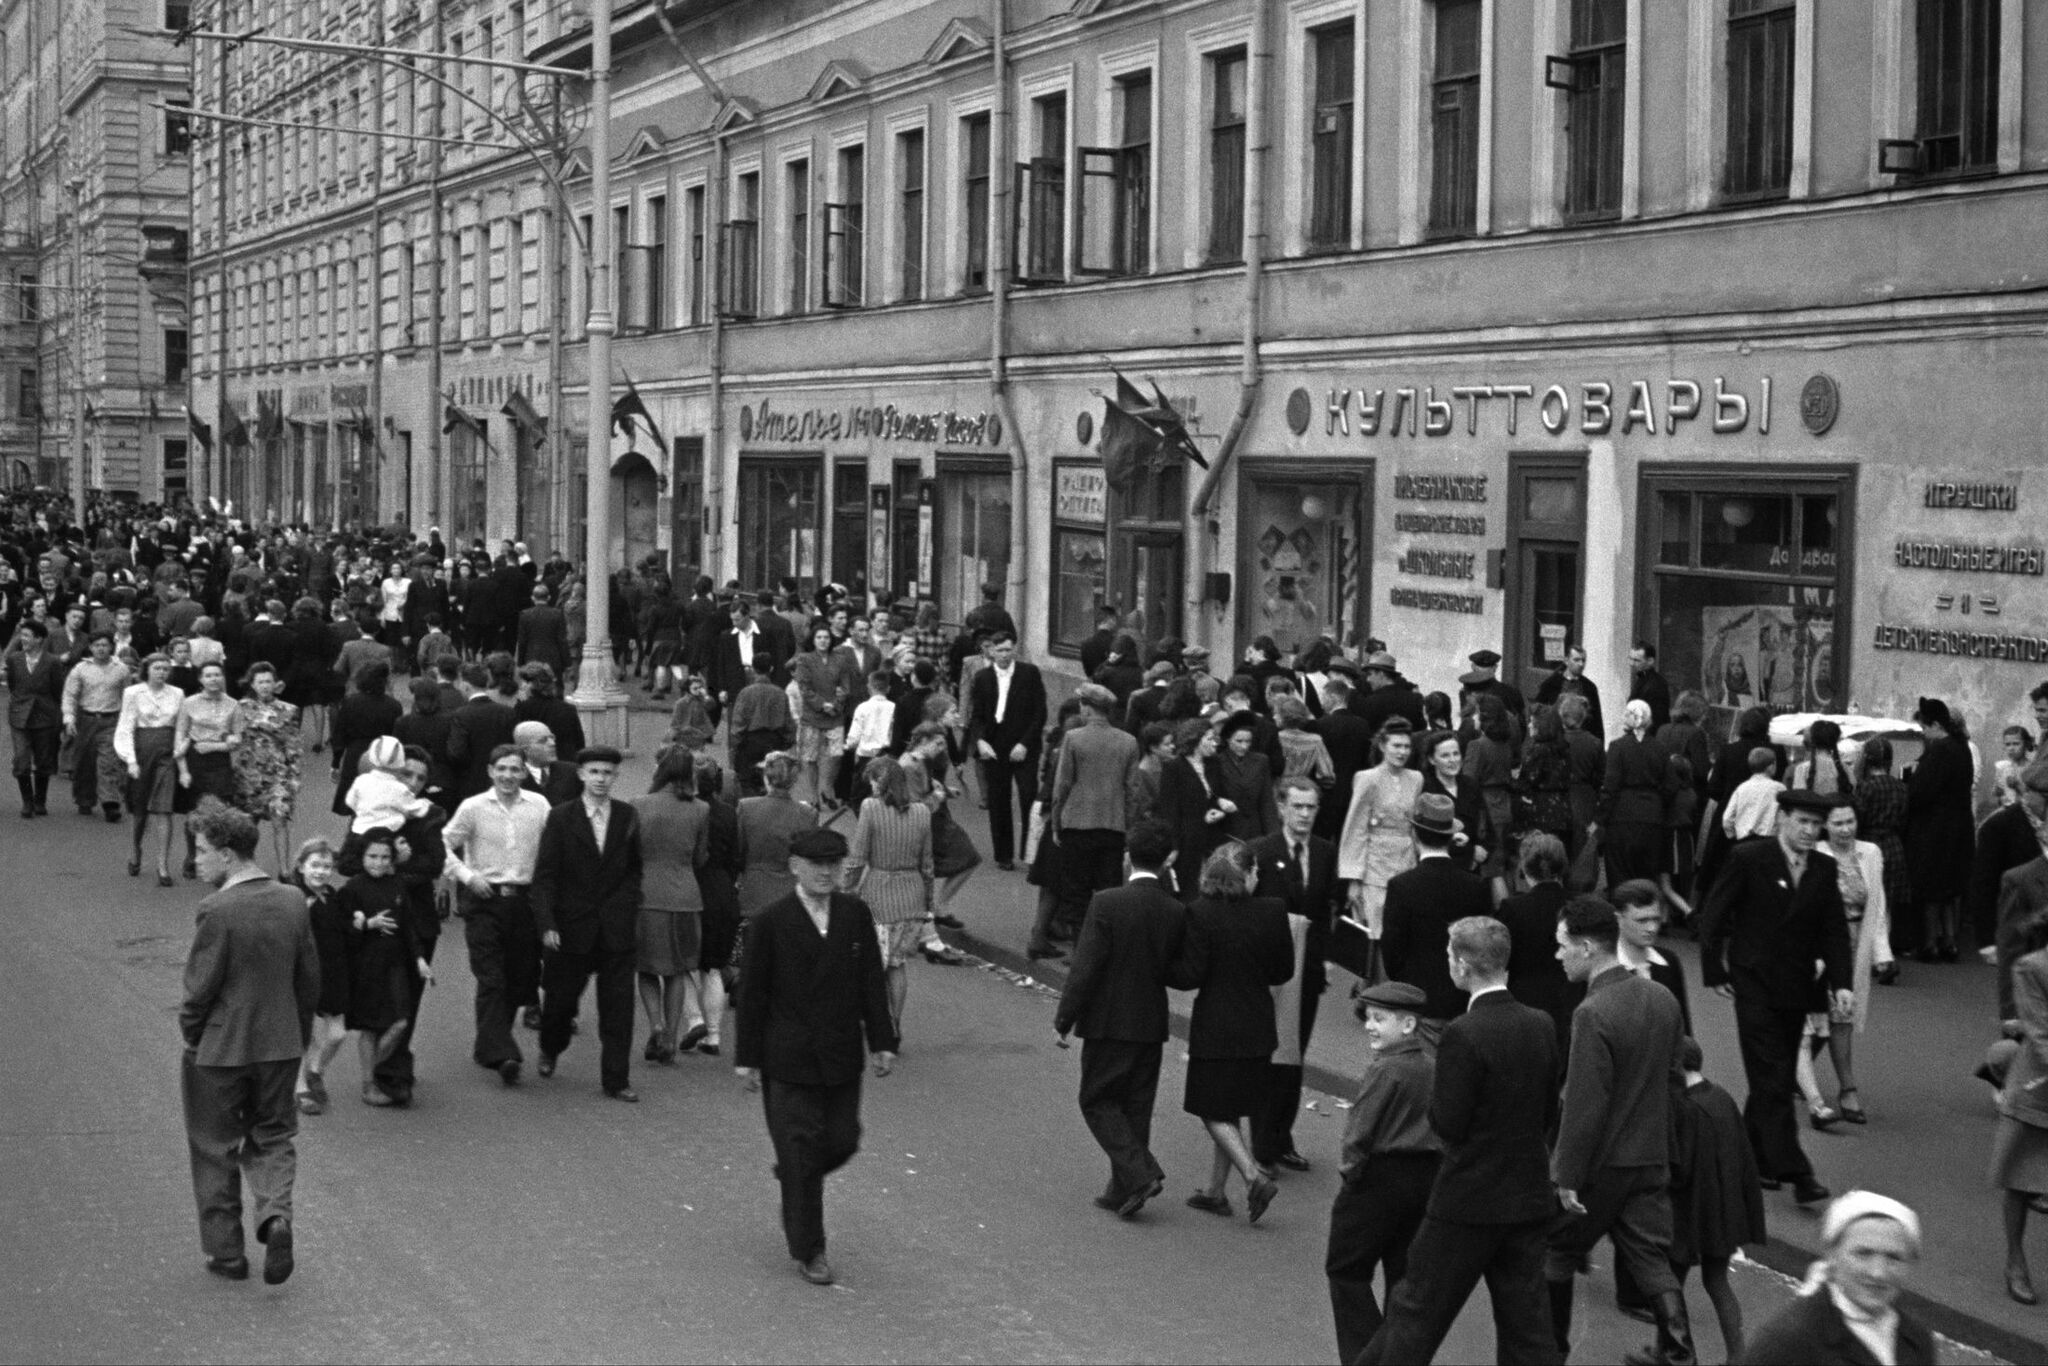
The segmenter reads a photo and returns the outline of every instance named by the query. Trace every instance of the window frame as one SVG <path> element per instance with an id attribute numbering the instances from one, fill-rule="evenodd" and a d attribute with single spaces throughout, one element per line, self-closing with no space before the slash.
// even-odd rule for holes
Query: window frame
<path id="1" fill-rule="evenodd" d="M 1305 255 L 1351 250 L 1357 241 L 1358 225 L 1355 211 L 1360 169 L 1358 117 L 1363 80 L 1362 39 L 1356 15 L 1347 13 L 1305 28 L 1301 89 L 1307 120 L 1304 132 L 1304 191 L 1300 230 L 1300 250 Z M 1326 79 L 1325 64 L 1336 50 L 1340 36 L 1348 82 L 1342 84 L 1342 99 L 1332 98 L 1339 85 Z M 1335 169 L 1338 183 L 1325 184 L 1325 176 Z M 1327 153 L 1329 137 L 1342 150 Z"/>
<path id="2" fill-rule="evenodd" d="M 1021 94 L 1029 110 L 1032 154 L 1014 163 L 1011 258 L 1014 282 L 1022 286 L 1064 283 L 1070 269 L 1069 192 L 1074 179 L 1076 147 L 1071 77 L 1063 71 L 1056 80 L 1024 83 Z"/>
<path id="3" fill-rule="evenodd" d="M 827 309 L 861 308 L 866 302 L 866 213 L 868 172 L 865 137 L 856 137 L 837 142 L 833 150 L 833 186 L 830 199 L 823 207 L 822 304 Z M 858 161 L 857 174 L 849 175 L 850 161 Z"/>
<path id="4" fill-rule="evenodd" d="M 1727 8 L 1721 16 L 1723 49 L 1719 76 L 1724 106 L 1720 129 L 1722 160 L 1718 189 L 1720 202 L 1730 205 L 1778 201 L 1791 196 L 1797 111 L 1799 0 L 1748 0 L 1750 7 L 1740 15 L 1733 11 L 1745 0 L 1726 0 Z M 1755 34 L 1754 72 L 1747 72 L 1746 89 L 1763 91 L 1760 100 L 1737 104 L 1737 40 Z M 1783 126 L 1774 136 L 1770 127 L 1773 108 L 1754 109 L 1756 103 L 1771 100 L 1771 82 L 1782 61 L 1782 95 L 1775 98 Z M 1752 164 L 1767 168 L 1770 158 L 1782 155 L 1782 179 L 1766 174 L 1738 180 L 1738 171 Z M 1754 144 L 1769 144 L 1759 151 L 1752 143 L 1752 127 L 1737 128 L 1740 117 L 1753 127 Z"/>
<path id="5" fill-rule="evenodd" d="M 1434 0 L 1430 7 L 1431 32 L 1429 68 L 1423 79 L 1430 151 L 1425 182 L 1427 201 L 1423 210 L 1423 234 L 1427 240 L 1449 240 L 1478 236 L 1485 230 L 1480 205 L 1485 174 L 1484 135 L 1488 111 L 1486 97 L 1488 15 L 1485 0 Z M 1477 58 L 1470 69 L 1447 74 L 1442 42 L 1445 12 L 1453 6 L 1470 7 L 1478 24 L 1474 36 Z M 1449 140 L 1442 135 L 1445 113 L 1459 114 L 1458 137 Z M 1457 96 L 1458 109 L 1445 108 L 1445 95 Z"/>
<path id="6" fill-rule="evenodd" d="M 782 311 L 785 316 L 799 316 L 813 311 L 811 263 L 819 257 L 815 247 L 818 202 L 814 160 L 808 142 L 799 149 L 786 150 L 779 160 L 781 193 L 778 218 L 786 285 Z M 800 199 L 796 192 L 800 186 L 802 193 Z"/>
<path id="7" fill-rule="evenodd" d="M 1912 0 L 1914 95 L 1911 123 L 1917 148 L 1917 167 L 1905 179 L 1921 182 L 1961 179 L 1997 174 L 2001 167 L 2004 46 L 2013 38 L 2004 32 L 2004 0 Z M 1957 37 L 1963 54 L 1951 73 L 1929 54 L 1932 19 L 1944 8 L 1960 11 Z M 1953 85 L 1955 130 L 1950 132 L 1945 121 L 1930 133 L 1930 118 L 1947 118 L 1932 108 L 1942 97 L 1930 94 L 1930 73 L 1943 77 L 1945 85 Z M 1954 162 L 1932 164 L 1932 145 L 1952 141 L 1958 145 Z M 1988 33 L 1977 32 L 1972 18 L 1981 18 Z M 1972 139 L 1981 143 L 1972 159 Z"/>
<path id="8" fill-rule="evenodd" d="M 1204 140 L 1203 214 L 1206 226 L 1201 252 L 1203 266 L 1241 265 L 1244 255 L 1250 88 L 1249 46 L 1237 45 L 1205 53 L 1203 70 Z M 1227 116 L 1228 69 L 1239 66 L 1243 73 L 1243 105 L 1236 117 Z"/>
<path id="9" fill-rule="evenodd" d="M 1566 53 L 1546 60 L 1546 85 L 1563 93 L 1566 153 L 1563 216 L 1567 224 L 1609 221 L 1623 216 L 1627 170 L 1630 39 L 1628 0 L 1568 0 Z M 1604 8 L 1619 22 L 1619 35 L 1594 31 L 1594 16 Z"/>
<path id="10" fill-rule="evenodd" d="M 888 297 L 891 302 L 923 302 L 930 288 L 931 143 L 928 122 L 921 110 L 913 118 L 891 122 L 887 130 L 890 153 L 890 213 L 886 254 L 892 275 Z M 905 184 L 914 171 L 915 186 Z"/>
<path id="11" fill-rule="evenodd" d="M 757 159 L 734 167 L 727 207 L 728 218 L 721 225 L 718 307 L 723 317 L 739 321 L 753 320 L 761 315 L 762 249 L 760 223 L 763 167 Z"/>
<path id="12" fill-rule="evenodd" d="M 991 218 L 993 210 L 993 178 L 996 158 L 992 112 L 988 109 L 956 115 L 961 223 L 957 294 L 978 295 L 990 292 L 995 267 Z M 980 171 L 976 170 L 975 148 L 978 135 L 983 144 Z"/>

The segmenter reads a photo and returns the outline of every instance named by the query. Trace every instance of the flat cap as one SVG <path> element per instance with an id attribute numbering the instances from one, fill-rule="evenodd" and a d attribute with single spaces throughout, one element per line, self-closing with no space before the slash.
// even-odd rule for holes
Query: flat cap
<path id="1" fill-rule="evenodd" d="M 615 766 L 621 764 L 624 756 L 621 751 L 614 747 L 602 745 L 586 746 L 578 752 L 575 762 L 579 765 L 591 763 L 607 763 Z"/>
<path id="2" fill-rule="evenodd" d="M 1360 1006 L 1377 1006 L 1383 1009 L 1419 1014 L 1428 1000 L 1421 988 L 1406 982 L 1389 980 L 1358 992 L 1356 1000 Z"/>
<path id="3" fill-rule="evenodd" d="M 790 839 L 788 846 L 791 857 L 815 863 L 834 863 L 847 858 L 849 847 L 845 836 L 836 830 L 827 828 L 814 828 L 799 833 Z"/>

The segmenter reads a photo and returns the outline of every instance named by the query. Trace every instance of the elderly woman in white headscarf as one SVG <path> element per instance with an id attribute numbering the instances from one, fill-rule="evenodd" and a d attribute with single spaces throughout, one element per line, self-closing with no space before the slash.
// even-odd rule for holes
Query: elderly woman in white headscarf
<path id="1" fill-rule="evenodd" d="M 1822 1220 L 1823 1260 L 1814 1263 L 1794 1302 L 1769 1319 L 1738 1360 L 1745 1363 L 1797 1366 L 1931 1366 L 1936 1359 L 1932 1334 L 1925 1325 L 1898 1307 L 1897 1301 L 1921 1253 L 1921 1225 L 1915 1213 L 1899 1201 L 1871 1192 L 1854 1190 L 1833 1201 Z"/>
<path id="2" fill-rule="evenodd" d="M 1623 710 L 1624 731 L 1609 745 L 1603 783 L 1596 803 L 1595 820 L 1586 833 L 1599 836 L 1610 888 L 1639 877 L 1656 884 L 1668 868 L 1670 850 L 1669 807 L 1675 788 L 1670 775 L 1668 751 L 1651 733 L 1651 712 L 1647 703 L 1635 698 Z"/>

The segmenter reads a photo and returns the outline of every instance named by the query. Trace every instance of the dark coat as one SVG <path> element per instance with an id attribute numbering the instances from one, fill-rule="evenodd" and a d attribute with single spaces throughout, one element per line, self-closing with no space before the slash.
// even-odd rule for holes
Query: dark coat
<path id="1" fill-rule="evenodd" d="M 1597 802 L 1596 819 L 1599 824 L 1643 823 L 1663 827 L 1668 824 L 1670 799 L 1676 789 L 1670 774 L 1668 753 L 1656 736 L 1640 738 L 1626 731 L 1608 746 L 1602 789 Z"/>
<path id="2" fill-rule="evenodd" d="M 1397 716 L 1407 718 L 1417 735 L 1424 730 L 1425 715 L 1422 694 L 1415 688 L 1403 681 L 1382 688 L 1372 689 L 1361 687 L 1353 693 L 1351 709 L 1365 721 L 1369 734 L 1376 735 L 1388 719 Z"/>
<path id="3" fill-rule="evenodd" d="M 1335 917 L 1343 912 L 1343 884 L 1337 877 L 1337 848 L 1332 842 L 1313 835 L 1309 838 L 1306 869 L 1291 856 L 1285 831 L 1277 831 L 1250 844 L 1257 862 L 1260 894 L 1280 899 L 1290 915 L 1302 915 L 1309 923 L 1304 949 L 1302 991 L 1306 994 L 1319 994 L 1327 984 L 1325 965 Z"/>
<path id="4" fill-rule="evenodd" d="M 993 667 L 978 670 L 969 686 L 968 725 L 970 742 L 988 742 L 1000 759 L 1007 761 L 1014 746 L 1023 745 L 1027 753 L 1027 762 L 1040 751 L 1048 714 L 1046 693 L 1039 669 L 1033 664 L 1017 662 L 1004 717 L 999 724 L 996 719 L 997 673 Z"/>
<path id="5" fill-rule="evenodd" d="M 62 725 L 62 692 L 66 671 L 64 661 L 52 650 L 44 649 L 32 668 L 25 654 L 17 650 L 5 655 L 4 680 L 8 689 L 8 723 L 14 730 L 55 729 Z"/>
<path id="6" fill-rule="evenodd" d="M 1766 1321 L 1750 1337 L 1739 1360 L 1740 1366 L 1877 1366 L 1876 1359 L 1848 1327 L 1827 1290 L 1797 1298 Z M 1931 1366 L 1937 1360 L 1931 1332 L 1905 1309 L 1900 1309 L 1894 1348 L 1898 1366 Z"/>
<path id="7" fill-rule="evenodd" d="M 1779 841 L 1772 839 L 1746 842 L 1729 850 L 1725 866 L 1709 891 L 1702 914 L 1701 941 L 1702 980 L 1709 988 L 1731 983 L 1739 995 L 1755 994 L 1756 1001 L 1776 1009 L 1806 1011 L 1819 1007 L 1813 965 L 1824 962 L 1824 983 L 1829 990 L 1849 988 L 1852 954 L 1834 860 L 1819 848 L 1808 856 L 1806 871 L 1795 889 L 1790 882 L 1790 869 Z"/>
<path id="8" fill-rule="evenodd" d="M 1169 971 L 1182 953 L 1186 924 L 1186 910 L 1159 879 L 1145 878 L 1095 894 L 1088 908 L 1055 1019 L 1058 1033 L 1077 1032 L 1082 1039 L 1162 1044 L 1168 1036 L 1169 1010 L 1166 992 Z"/>
<path id="9" fill-rule="evenodd" d="M 1597 1173 L 1608 1168 L 1665 1168 L 1670 1161 L 1669 1130 L 1683 1027 L 1676 1001 L 1665 988 L 1617 964 L 1589 982 L 1586 997 L 1574 1012 L 1560 1128 L 1553 1157 L 1553 1178 L 1562 1189 L 1583 1190 Z"/>
<path id="10" fill-rule="evenodd" d="M 1978 826 L 1973 853 L 1965 921 L 1978 925 L 1995 925 L 1998 919 L 1999 887 L 2006 873 L 2042 857 L 2042 849 L 2023 807 L 2016 804 L 2002 807 Z"/>
<path id="11" fill-rule="evenodd" d="M 738 999 L 735 1065 L 759 1069 L 768 1079 L 797 1085 L 840 1086 L 859 1079 L 869 1052 L 894 1052 L 900 1044 L 890 1015 L 877 935 L 871 913 L 861 899 L 845 893 L 832 894 L 826 934 L 821 938 L 797 894 L 788 895 L 768 905 L 746 928 L 744 983 Z"/>
<path id="12" fill-rule="evenodd" d="M 561 950 L 570 953 L 632 953 L 636 946 L 643 863 L 638 813 L 628 802 L 611 801 L 604 848 L 599 851 L 584 804 L 578 799 L 553 808 L 543 829 L 532 887 L 532 899 L 537 930 L 544 935 L 551 931 L 561 934 Z"/>
<path id="13" fill-rule="evenodd" d="M 1190 1058 L 1270 1058 L 1279 1041 L 1271 988 L 1288 982 L 1294 975 L 1293 945 L 1283 904 L 1274 898 L 1254 898 L 1234 902 L 1202 897 L 1189 904 L 1186 934 L 1180 955 L 1169 972 L 1168 985 L 1197 992 L 1189 1023 L 1188 1048 Z"/>
<path id="14" fill-rule="evenodd" d="M 1583 728 L 1596 738 L 1604 738 L 1604 720 L 1599 689 L 1590 677 L 1583 676 L 1567 685 L 1565 674 L 1561 668 L 1552 672 L 1538 687 L 1534 699 L 1537 703 L 1554 706 L 1567 691 L 1584 697 L 1588 705 L 1588 714 Z"/>
<path id="15" fill-rule="evenodd" d="M 1561 882 L 1544 882 L 1504 899 L 1492 915 L 1508 927 L 1511 943 L 1508 986 L 1512 995 L 1521 1003 L 1544 1011 L 1555 1023 L 1561 1059 L 1567 1055 L 1573 1011 L 1585 994 L 1584 985 L 1569 981 L 1556 957 L 1556 929 L 1562 908 L 1570 895 Z"/>
<path id="16" fill-rule="evenodd" d="M 1447 956 L 1449 927 L 1457 920 L 1470 916 L 1490 916 L 1494 912 L 1485 881 L 1445 858 L 1429 858 L 1389 880 L 1383 912 L 1382 954 L 1389 977 L 1421 988 L 1427 999 L 1420 1013 L 1430 1019 L 1449 1019 L 1464 1012 L 1467 995 L 1451 981 Z"/>
<path id="17" fill-rule="evenodd" d="M 728 626 L 713 641 L 708 672 L 710 689 L 714 696 L 729 701 L 738 696 L 739 691 L 756 680 L 757 676 L 752 668 L 742 663 L 736 633 Z M 754 633 L 752 649 L 754 659 L 768 658 L 775 664 L 769 679 L 778 686 L 786 686 L 788 679 L 787 668 L 791 655 L 779 652 L 764 623 Z"/>
<path id="18" fill-rule="evenodd" d="M 420 747 L 428 755 L 429 775 L 425 795 L 440 801 L 452 811 L 454 804 L 455 768 L 448 755 L 448 737 L 453 721 L 451 714 L 437 710 L 430 714 L 407 712 L 396 722 L 392 733 L 402 744 Z"/>
<path id="19" fill-rule="evenodd" d="M 294 662 L 297 634 L 288 623 L 268 621 L 259 624 L 252 624 L 248 632 L 246 653 L 250 663 L 263 662 L 270 664 L 282 682 L 291 676 Z"/>
<path id="20" fill-rule="evenodd" d="M 453 713 L 448 734 L 448 756 L 455 769 L 457 794 L 461 799 L 476 795 L 490 788 L 488 769 L 491 752 L 499 745 L 512 743 L 515 721 L 513 708 L 487 694 L 478 694 Z"/>
<path id="21" fill-rule="evenodd" d="M 1184 899 L 1191 898 L 1203 862 L 1226 840 L 1225 821 L 1207 822 L 1203 817 L 1214 805 L 1191 759 L 1179 756 L 1162 765 L 1158 814 L 1174 831 L 1176 852 L 1173 867 L 1173 881 Z"/>
<path id="22" fill-rule="evenodd" d="M 1659 671 L 1653 666 L 1634 676 L 1632 682 L 1628 700 L 1644 700 L 1650 708 L 1653 734 L 1670 721 L 1671 695 L 1669 683 Z"/>
<path id="23" fill-rule="evenodd" d="M 1427 1210 L 1432 1217 L 1455 1223 L 1480 1224 L 1526 1223 L 1550 1219 L 1557 1210 L 1546 1138 L 1557 1118 L 1559 1057 L 1550 1018 L 1501 991 L 1483 994 L 1445 1027 L 1438 1049 L 1430 1122 L 1446 1146 Z"/>
<path id="24" fill-rule="evenodd" d="M 331 808 L 334 815 L 350 815 L 346 800 L 348 790 L 359 773 L 361 758 L 372 740 L 395 734 L 397 724 L 404 714 L 404 706 L 386 693 L 357 693 L 348 694 L 336 709 L 330 740 L 336 757 L 335 793 Z"/>
<path id="25" fill-rule="evenodd" d="M 1959 741 L 1946 737 L 1930 741 L 1906 781 L 1908 802 L 1904 833 L 1909 874 L 1916 898 L 1923 902 L 1939 902 L 1962 897 L 1967 890 L 1975 835 L 1972 803 L 1973 765 L 1968 749 Z"/>
<path id="26" fill-rule="evenodd" d="M 576 800 L 584 793 L 579 767 L 564 760 L 557 759 L 550 766 L 544 781 L 535 781 L 529 765 L 528 776 L 522 785 L 524 789 L 542 794 L 552 807 Z"/>
<path id="27" fill-rule="evenodd" d="M 564 674 L 570 661 L 567 618 L 559 607 L 539 604 L 525 608 L 517 617 L 516 656 L 518 663 L 543 662 L 553 668 L 558 678 Z"/>
<path id="28" fill-rule="evenodd" d="M 1345 803 L 1357 773 L 1373 765 L 1374 728 L 1351 710 L 1328 712 L 1315 723 L 1313 729 L 1322 739 L 1331 759 L 1335 774 L 1330 796 L 1326 797 L 1317 822 L 1317 832 L 1334 839 L 1341 829 L 1346 813 Z"/>
<path id="29" fill-rule="evenodd" d="M 1470 842 L 1453 848 L 1452 858 L 1461 868 L 1476 869 L 1476 862 L 1472 856 L 1473 849 L 1487 842 L 1487 814 L 1484 796 L 1476 779 L 1467 771 L 1461 771 L 1457 778 L 1454 791 L 1447 788 L 1433 766 L 1424 766 L 1421 770 L 1424 778 L 1423 794 L 1449 797 L 1453 803 L 1455 817 Z"/>
<path id="30" fill-rule="evenodd" d="M 532 720 L 546 724 L 556 740 L 558 757 L 572 762 L 587 744 L 580 714 L 572 704 L 559 697 L 529 697 L 513 704 L 514 723 Z"/>
<path id="31" fill-rule="evenodd" d="M 1240 758 L 1230 753 L 1226 745 L 1209 760 L 1209 777 L 1218 797 L 1230 800 L 1237 807 L 1218 825 L 1228 837 L 1249 841 L 1274 832 L 1279 827 L 1273 788 L 1273 767 L 1268 757 L 1255 748 Z"/>

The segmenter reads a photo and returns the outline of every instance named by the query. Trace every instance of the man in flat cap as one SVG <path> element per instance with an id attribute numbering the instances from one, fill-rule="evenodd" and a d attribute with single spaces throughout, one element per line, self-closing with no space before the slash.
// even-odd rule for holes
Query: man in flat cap
<path id="1" fill-rule="evenodd" d="M 543 829 L 531 887 L 534 918 L 547 954 L 543 970 L 543 1005 L 537 1071 L 542 1078 L 553 1076 L 557 1058 L 569 1045 L 580 997 L 595 975 L 603 1090 L 613 1099 L 635 1103 L 640 1098 L 630 1085 L 638 915 L 641 908 L 643 857 L 638 814 L 630 804 L 613 800 L 610 793 L 623 757 L 616 748 L 592 745 L 576 756 L 583 794 L 551 809 Z"/>
<path id="2" fill-rule="evenodd" d="M 1818 846 L 1828 811 L 1849 801 L 1848 795 L 1792 790 L 1778 794 L 1781 815 L 1775 837 L 1735 845 L 1708 893 L 1702 914 L 1702 978 L 1706 985 L 1734 999 L 1738 1039 L 1749 1087 L 1744 1121 L 1768 1190 L 1790 1181 L 1799 1204 L 1813 1204 L 1830 1197 L 1799 1144 L 1795 1069 L 1818 961 L 1832 1007 L 1845 1012 L 1853 1005 L 1850 977 L 1853 956 L 1833 858 Z"/>
<path id="3" fill-rule="evenodd" d="M 849 849 L 843 834 L 829 828 L 806 830 L 790 840 L 789 868 L 797 889 L 760 912 L 747 928 L 743 990 L 739 994 L 736 1071 L 749 1088 L 760 1088 L 781 1191 L 782 1220 L 788 1251 L 806 1281 L 829 1286 L 835 1275 L 826 1257 L 823 1199 L 825 1178 L 857 1153 L 861 1134 L 859 1111 L 864 1054 L 871 1053 L 877 1077 L 890 1074 L 899 1042 L 889 1007 L 876 929 L 870 909 L 856 896 L 837 890 Z"/>
<path id="4" fill-rule="evenodd" d="M 1340 1164 L 1341 1185 L 1332 1206 L 1325 1264 L 1340 1362 L 1355 1361 L 1384 1320 L 1372 1286 L 1378 1268 L 1385 1265 L 1389 1295 L 1406 1273 L 1408 1246 L 1422 1222 L 1444 1147 L 1428 1120 L 1435 1079 L 1435 1056 L 1420 1037 L 1419 1016 L 1427 1000 L 1422 990 L 1405 982 L 1387 981 L 1362 991 L 1355 1003 L 1372 1053 L 1342 1141 Z"/>

